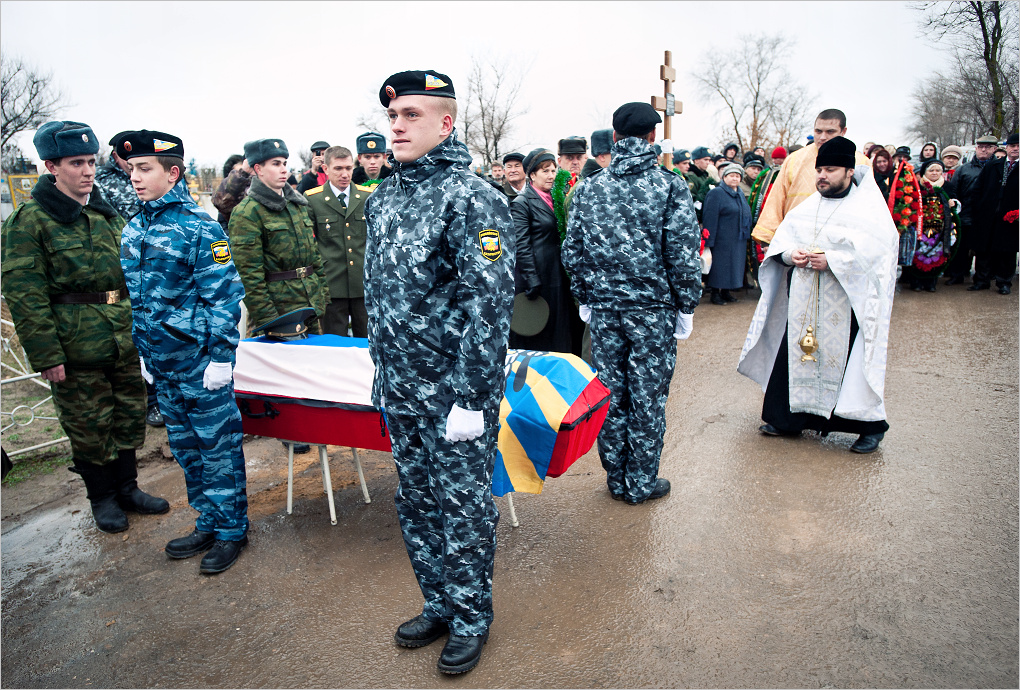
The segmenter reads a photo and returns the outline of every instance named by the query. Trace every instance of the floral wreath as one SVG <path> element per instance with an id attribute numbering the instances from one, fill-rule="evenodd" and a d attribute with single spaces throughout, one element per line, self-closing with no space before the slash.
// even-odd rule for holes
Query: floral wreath
<path id="1" fill-rule="evenodd" d="M 554 180 L 551 192 L 560 240 L 561 246 L 565 238 L 567 221 L 565 200 L 568 190 L 571 186 L 572 173 L 564 169 L 559 169 Z"/>
<path id="2" fill-rule="evenodd" d="M 907 231 L 920 232 L 922 225 L 920 191 L 919 184 L 911 166 L 905 161 L 901 161 L 898 166 L 890 190 L 888 205 L 899 235 Z"/>

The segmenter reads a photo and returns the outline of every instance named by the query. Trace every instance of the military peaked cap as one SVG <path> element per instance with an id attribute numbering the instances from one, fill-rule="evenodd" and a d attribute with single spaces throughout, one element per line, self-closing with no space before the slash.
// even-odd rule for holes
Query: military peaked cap
<path id="1" fill-rule="evenodd" d="M 381 153 L 385 155 L 386 149 L 386 142 L 383 135 L 372 131 L 364 133 L 357 137 L 356 142 L 356 150 L 357 154 Z"/>
<path id="2" fill-rule="evenodd" d="M 379 95 L 380 101 L 383 107 L 388 107 L 391 100 L 404 95 L 423 95 L 450 98 L 456 98 L 454 88 L 450 77 L 432 70 L 416 70 L 396 73 L 385 80 L 384 85 L 380 88 Z"/>
<path id="3" fill-rule="evenodd" d="M 33 143 L 41 160 L 54 160 L 66 157 L 95 154 L 99 152 L 99 141 L 92 130 L 87 124 L 71 121 L 53 121 L 42 125 L 37 131 L 33 138 Z"/>
<path id="4" fill-rule="evenodd" d="M 264 162 L 269 159 L 281 156 L 285 158 L 289 158 L 289 152 L 286 145 L 282 139 L 262 139 L 245 143 L 244 148 L 244 153 L 249 165 L 253 166 Z"/>
<path id="5" fill-rule="evenodd" d="M 116 145 L 117 154 L 124 159 L 146 156 L 168 156 L 184 158 L 183 142 L 180 138 L 164 132 L 145 130 L 125 132 Z"/>

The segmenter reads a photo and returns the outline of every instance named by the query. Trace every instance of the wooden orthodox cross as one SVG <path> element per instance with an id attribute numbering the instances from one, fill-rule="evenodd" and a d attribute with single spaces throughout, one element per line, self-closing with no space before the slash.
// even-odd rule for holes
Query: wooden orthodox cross
<path id="1" fill-rule="evenodd" d="M 660 66 L 660 78 L 664 83 L 664 97 L 652 96 L 651 103 L 654 109 L 664 113 L 663 122 L 664 126 L 662 138 L 671 140 L 671 116 L 682 113 L 682 102 L 675 101 L 675 97 L 671 90 L 671 85 L 675 80 L 676 72 L 671 63 L 671 51 L 666 50 L 664 58 L 664 64 Z M 666 154 L 666 163 L 667 169 L 672 169 L 672 154 Z"/>

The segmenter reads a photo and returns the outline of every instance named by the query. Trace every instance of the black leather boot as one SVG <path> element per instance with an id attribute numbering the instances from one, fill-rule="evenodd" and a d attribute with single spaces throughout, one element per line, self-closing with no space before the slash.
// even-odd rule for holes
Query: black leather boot
<path id="1" fill-rule="evenodd" d="M 488 638 L 488 630 L 483 636 L 468 636 L 450 635 L 438 661 L 437 667 L 441 672 L 453 675 L 467 672 L 476 666 L 480 660 L 482 649 Z"/>
<path id="2" fill-rule="evenodd" d="M 425 618 L 424 615 L 419 615 L 399 626 L 394 637 L 396 643 L 401 646 L 409 648 L 415 648 L 425 646 L 436 640 L 448 632 L 448 624 L 443 621 L 435 621 Z"/>
<path id="3" fill-rule="evenodd" d="M 134 449 L 121 449 L 113 464 L 117 490 L 117 501 L 123 510 L 135 512 L 142 514 L 162 514 L 169 511 L 169 503 L 165 499 L 149 495 L 138 488 L 137 479 L 136 453 Z"/>
<path id="4" fill-rule="evenodd" d="M 244 547 L 248 544 L 248 539 L 246 535 L 238 541 L 215 540 L 213 546 L 203 558 L 200 564 L 200 572 L 204 574 L 214 574 L 222 572 L 230 568 L 236 561 Z"/>
<path id="5" fill-rule="evenodd" d="M 109 533 L 118 533 L 128 529 L 128 519 L 124 512 L 118 504 L 116 483 L 111 465 L 102 466 L 80 460 L 74 459 L 74 466 L 67 469 L 80 475 L 85 484 L 93 515 L 97 528 L 101 531 Z"/>
<path id="6" fill-rule="evenodd" d="M 729 303 L 725 300 L 724 300 L 720 293 L 719 289 L 713 289 L 711 293 L 711 298 L 710 300 L 712 304 L 723 306 Z"/>
<path id="7" fill-rule="evenodd" d="M 211 532 L 205 532 L 195 529 L 192 533 L 186 536 L 172 540 L 165 545 L 165 551 L 170 558 L 177 559 L 189 558 L 209 549 L 214 545 L 215 539 L 215 533 Z"/>

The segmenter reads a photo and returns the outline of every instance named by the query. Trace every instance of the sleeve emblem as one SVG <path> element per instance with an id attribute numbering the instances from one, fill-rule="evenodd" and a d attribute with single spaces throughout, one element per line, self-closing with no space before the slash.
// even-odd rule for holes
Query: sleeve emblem
<path id="1" fill-rule="evenodd" d="M 501 250 L 500 239 L 498 231 L 494 229 L 486 229 L 479 232 L 479 241 L 481 252 L 483 257 L 493 262 L 499 259 L 501 255 Z"/>
<path id="2" fill-rule="evenodd" d="M 214 242 L 210 245 L 213 259 L 216 263 L 225 264 L 231 260 L 231 255 L 227 241 L 221 241 L 223 240 Z"/>

